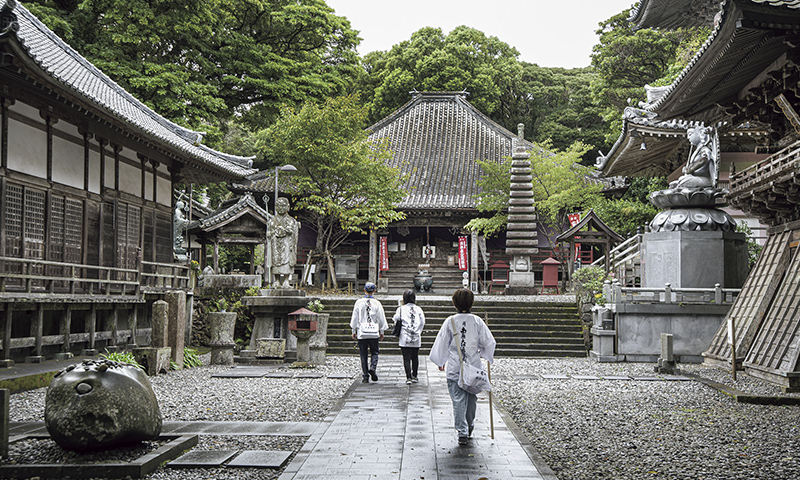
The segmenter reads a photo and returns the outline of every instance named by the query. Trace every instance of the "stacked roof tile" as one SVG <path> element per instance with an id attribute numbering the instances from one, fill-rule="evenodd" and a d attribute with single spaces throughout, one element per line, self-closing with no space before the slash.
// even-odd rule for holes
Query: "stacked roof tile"
<path id="1" fill-rule="evenodd" d="M 143 136 L 153 138 L 178 150 L 190 159 L 238 178 L 256 172 L 251 168 L 253 157 L 241 157 L 216 151 L 200 144 L 203 134 L 180 126 L 164 118 L 138 100 L 107 76 L 58 37 L 33 15 L 15 0 L 0 0 L 0 10 L 13 13 L 16 22 L 0 33 L 0 39 L 12 36 L 16 38 L 29 57 L 49 76 L 69 91 L 73 92 L 109 115 L 141 131 Z"/>
<path id="2" fill-rule="evenodd" d="M 409 176 L 405 187 L 410 194 L 397 206 L 401 209 L 474 209 L 476 204 L 475 196 L 480 192 L 477 183 L 481 173 L 477 160 L 488 160 L 498 162 L 504 157 L 510 157 L 518 142 L 517 136 L 491 120 L 466 101 L 464 92 L 413 92 L 412 100 L 392 114 L 371 127 L 370 139 L 377 141 L 386 140 L 394 156 L 387 162 Z M 528 142 L 520 141 L 527 146 L 532 146 Z"/>

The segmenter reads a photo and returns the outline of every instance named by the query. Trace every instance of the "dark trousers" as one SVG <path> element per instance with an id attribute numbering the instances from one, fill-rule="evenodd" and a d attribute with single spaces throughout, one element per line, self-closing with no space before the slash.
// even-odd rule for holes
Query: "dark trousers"
<path id="1" fill-rule="evenodd" d="M 362 370 L 362 374 L 364 378 L 369 378 L 369 370 L 376 370 L 378 362 L 379 350 L 379 339 L 375 338 L 373 339 L 359 339 L 358 344 L 360 355 Z M 369 367 L 367 360 L 368 352 L 370 356 Z"/>
<path id="2" fill-rule="evenodd" d="M 403 363 L 405 372 L 407 379 L 416 378 L 418 375 L 419 358 L 418 357 L 419 347 L 400 347 L 403 357 Z"/>

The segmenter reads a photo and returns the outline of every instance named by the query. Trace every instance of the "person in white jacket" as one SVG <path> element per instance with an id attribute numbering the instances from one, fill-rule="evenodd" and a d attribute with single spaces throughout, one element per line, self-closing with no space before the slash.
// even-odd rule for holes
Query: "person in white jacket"
<path id="1" fill-rule="evenodd" d="M 365 297 L 356 301 L 353 310 L 350 324 L 352 332 L 352 338 L 358 341 L 362 370 L 362 383 L 369 383 L 370 376 L 374 382 L 378 380 L 376 371 L 378 363 L 379 347 L 379 341 L 384 338 L 384 331 L 388 328 L 383 307 L 380 301 L 374 298 L 373 294 L 376 289 L 376 285 L 368 281 L 365 285 Z M 368 365 L 367 359 L 368 353 L 371 357 Z"/>
<path id="2" fill-rule="evenodd" d="M 493 361 L 496 342 L 486 323 L 479 317 L 470 313 L 474 298 L 472 291 L 462 288 L 453 293 L 452 301 L 458 312 L 444 321 L 431 349 L 429 358 L 442 371 L 446 370 L 447 385 L 453 405 L 454 425 L 458 435 L 458 444 L 467 445 L 473 430 L 477 404 L 477 395 L 469 393 L 459 387 L 458 382 L 461 369 L 461 362 L 458 349 L 460 349 L 464 362 L 481 367 L 481 357 L 492 363 Z M 453 321 L 458 335 L 453 334 Z"/>
<path id="3" fill-rule="evenodd" d="M 418 355 L 421 344 L 421 336 L 425 323 L 425 316 L 423 311 L 419 306 L 415 305 L 415 291 L 410 289 L 403 292 L 403 305 L 397 308 L 396 312 L 393 317 L 394 322 L 402 321 L 402 326 L 399 338 L 399 344 L 403 357 L 403 363 L 406 376 L 406 384 L 418 383 L 418 372 L 419 360 Z"/>

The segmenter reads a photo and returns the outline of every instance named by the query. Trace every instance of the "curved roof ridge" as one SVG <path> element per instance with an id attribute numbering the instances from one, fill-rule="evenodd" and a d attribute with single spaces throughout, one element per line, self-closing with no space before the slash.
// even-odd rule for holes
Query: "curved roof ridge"
<path id="1" fill-rule="evenodd" d="M 16 17 L 16 28 L 9 28 L 4 32 L 7 37 L 13 35 L 30 58 L 50 77 L 101 109 L 152 136 L 192 156 L 238 176 L 244 176 L 256 171 L 247 166 L 249 158 L 226 154 L 200 145 L 204 132 L 195 131 L 179 125 L 163 117 L 128 92 L 60 38 L 16 0 L 0 0 L 0 10 L 10 10 Z"/>

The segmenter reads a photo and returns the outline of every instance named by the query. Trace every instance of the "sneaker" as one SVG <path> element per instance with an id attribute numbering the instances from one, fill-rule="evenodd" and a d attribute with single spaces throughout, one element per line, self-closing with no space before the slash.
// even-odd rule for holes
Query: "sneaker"
<path id="1" fill-rule="evenodd" d="M 362 383 L 369 383 L 369 379 L 370 378 L 366 377 L 362 379 Z"/>
<path id="2" fill-rule="evenodd" d="M 412 383 L 412 379 L 407 379 L 406 382 L 407 385 L 411 385 Z"/>
<path id="3" fill-rule="evenodd" d="M 469 441 L 469 437 L 463 436 L 459 436 L 458 439 L 458 444 L 461 445 L 468 445 Z"/>
<path id="4" fill-rule="evenodd" d="M 369 370 L 369 375 L 370 373 L 371 378 L 373 381 L 377 381 L 378 379 L 378 377 L 375 370 Z"/>
<path id="5" fill-rule="evenodd" d="M 412 377 L 411 382 L 414 383 L 418 383 L 418 378 L 416 377 Z"/>

